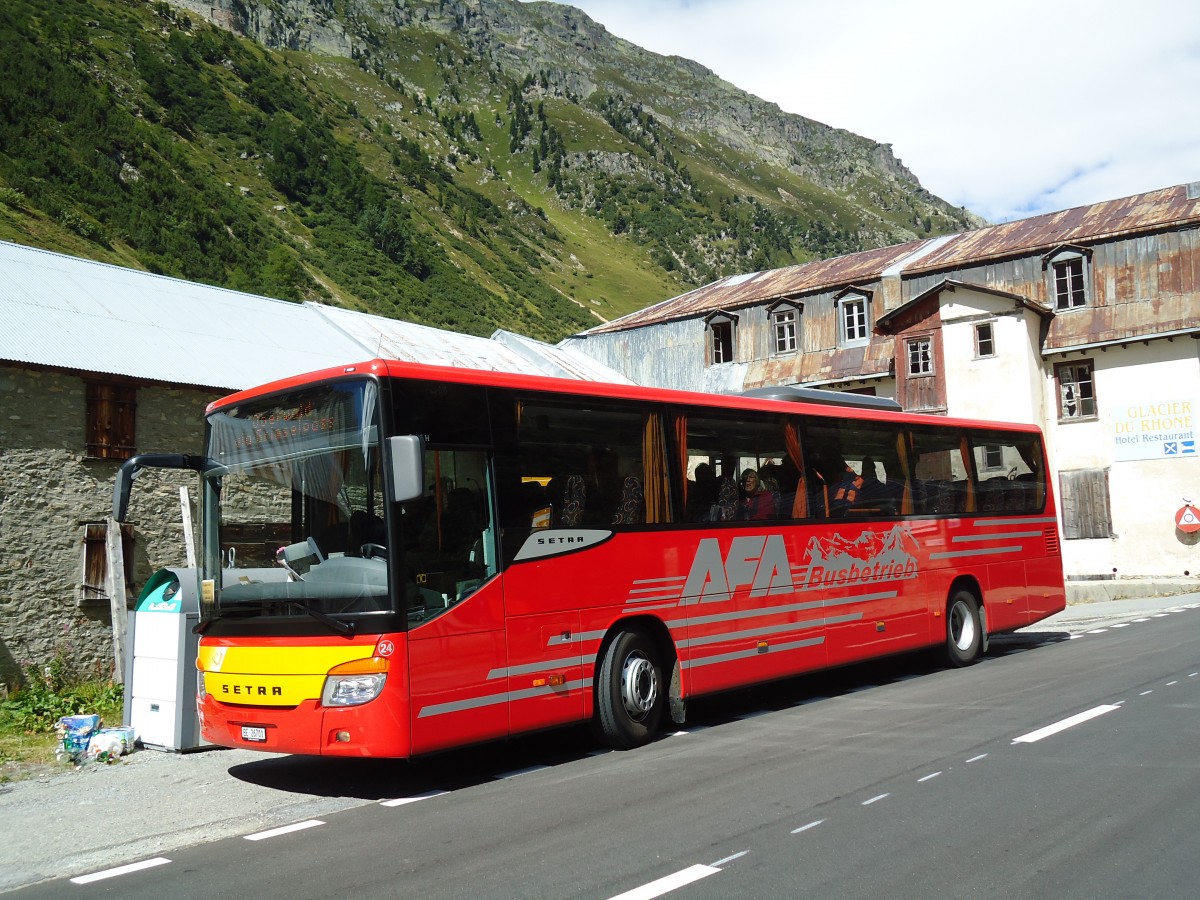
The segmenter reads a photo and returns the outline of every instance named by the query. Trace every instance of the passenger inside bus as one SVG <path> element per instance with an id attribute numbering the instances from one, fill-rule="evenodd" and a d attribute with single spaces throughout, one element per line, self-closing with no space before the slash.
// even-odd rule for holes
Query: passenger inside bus
<path id="1" fill-rule="evenodd" d="M 760 482 L 758 472 L 751 468 L 743 470 L 739 485 L 740 491 L 735 518 L 739 520 L 758 520 L 776 518 L 775 505 L 777 493 L 766 490 Z"/>
<path id="2" fill-rule="evenodd" d="M 712 466 L 708 463 L 699 463 L 695 469 L 695 481 L 688 483 L 687 505 L 685 515 L 687 521 L 692 522 L 707 521 L 711 508 L 717 499 L 718 483 Z"/>
<path id="3" fill-rule="evenodd" d="M 594 447 L 589 451 L 585 491 L 586 498 L 582 520 L 583 524 L 594 525 L 607 525 L 612 523 L 620 502 L 622 481 L 617 454 L 607 447 Z"/>

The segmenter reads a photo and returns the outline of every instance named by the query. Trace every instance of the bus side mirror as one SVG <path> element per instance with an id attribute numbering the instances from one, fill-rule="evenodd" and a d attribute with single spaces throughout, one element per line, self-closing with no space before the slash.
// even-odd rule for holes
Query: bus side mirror
<path id="1" fill-rule="evenodd" d="M 422 439 L 416 435 L 402 435 L 388 438 L 387 443 L 392 475 L 393 501 L 401 503 L 418 498 L 423 494 L 423 469 L 424 451 Z"/>
<path id="2" fill-rule="evenodd" d="M 144 469 L 150 467 L 172 469 L 190 469 L 200 473 L 219 468 L 219 464 L 204 457 L 175 454 L 141 454 L 127 460 L 120 466 L 115 479 L 113 492 L 112 517 L 119 522 L 125 522 L 131 493 L 132 483 Z"/>

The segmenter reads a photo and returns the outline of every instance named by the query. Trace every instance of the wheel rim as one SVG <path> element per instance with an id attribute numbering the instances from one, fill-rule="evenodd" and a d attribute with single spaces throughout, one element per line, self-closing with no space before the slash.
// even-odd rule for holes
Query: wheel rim
<path id="1" fill-rule="evenodd" d="M 959 601 L 953 605 L 951 612 L 951 640 L 960 651 L 969 651 L 976 641 L 976 627 L 974 618 L 970 613 L 968 606 L 965 602 Z"/>
<path id="2" fill-rule="evenodd" d="M 646 717 L 655 706 L 658 692 L 658 676 L 656 670 L 644 654 L 639 651 L 633 651 L 626 659 L 622 668 L 621 689 L 621 697 L 624 708 L 632 720 L 639 721 Z"/>

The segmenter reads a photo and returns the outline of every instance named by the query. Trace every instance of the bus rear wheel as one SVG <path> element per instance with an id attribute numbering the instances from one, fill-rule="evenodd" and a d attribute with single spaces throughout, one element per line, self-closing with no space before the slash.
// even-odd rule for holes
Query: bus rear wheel
<path id="1" fill-rule="evenodd" d="M 970 664 L 978 658 L 983 645 L 982 623 L 978 600 L 972 592 L 966 589 L 959 589 L 952 596 L 947 604 L 946 623 L 945 658 L 952 667 L 962 667 Z"/>
<path id="2" fill-rule="evenodd" d="M 667 697 L 659 654 L 653 641 L 640 629 L 619 632 L 607 647 L 598 675 L 596 689 L 598 723 L 601 737 L 610 747 L 626 749 L 646 744 L 657 731 L 662 720 Z"/>

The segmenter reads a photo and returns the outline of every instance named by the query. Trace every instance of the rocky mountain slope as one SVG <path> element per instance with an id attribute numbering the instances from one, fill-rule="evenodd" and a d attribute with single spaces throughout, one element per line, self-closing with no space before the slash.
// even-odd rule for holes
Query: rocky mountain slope
<path id="1" fill-rule="evenodd" d="M 752 271 L 972 227 L 979 219 L 928 194 L 885 145 L 791 114 L 735 88 L 695 62 L 658 56 L 611 35 L 579 10 L 553 3 L 477 0 L 9 0 L 0 7 L 0 238 L 291 299 L 313 298 L 481 335 L 501 326 L 551 340 L 734 272 Z"/>

